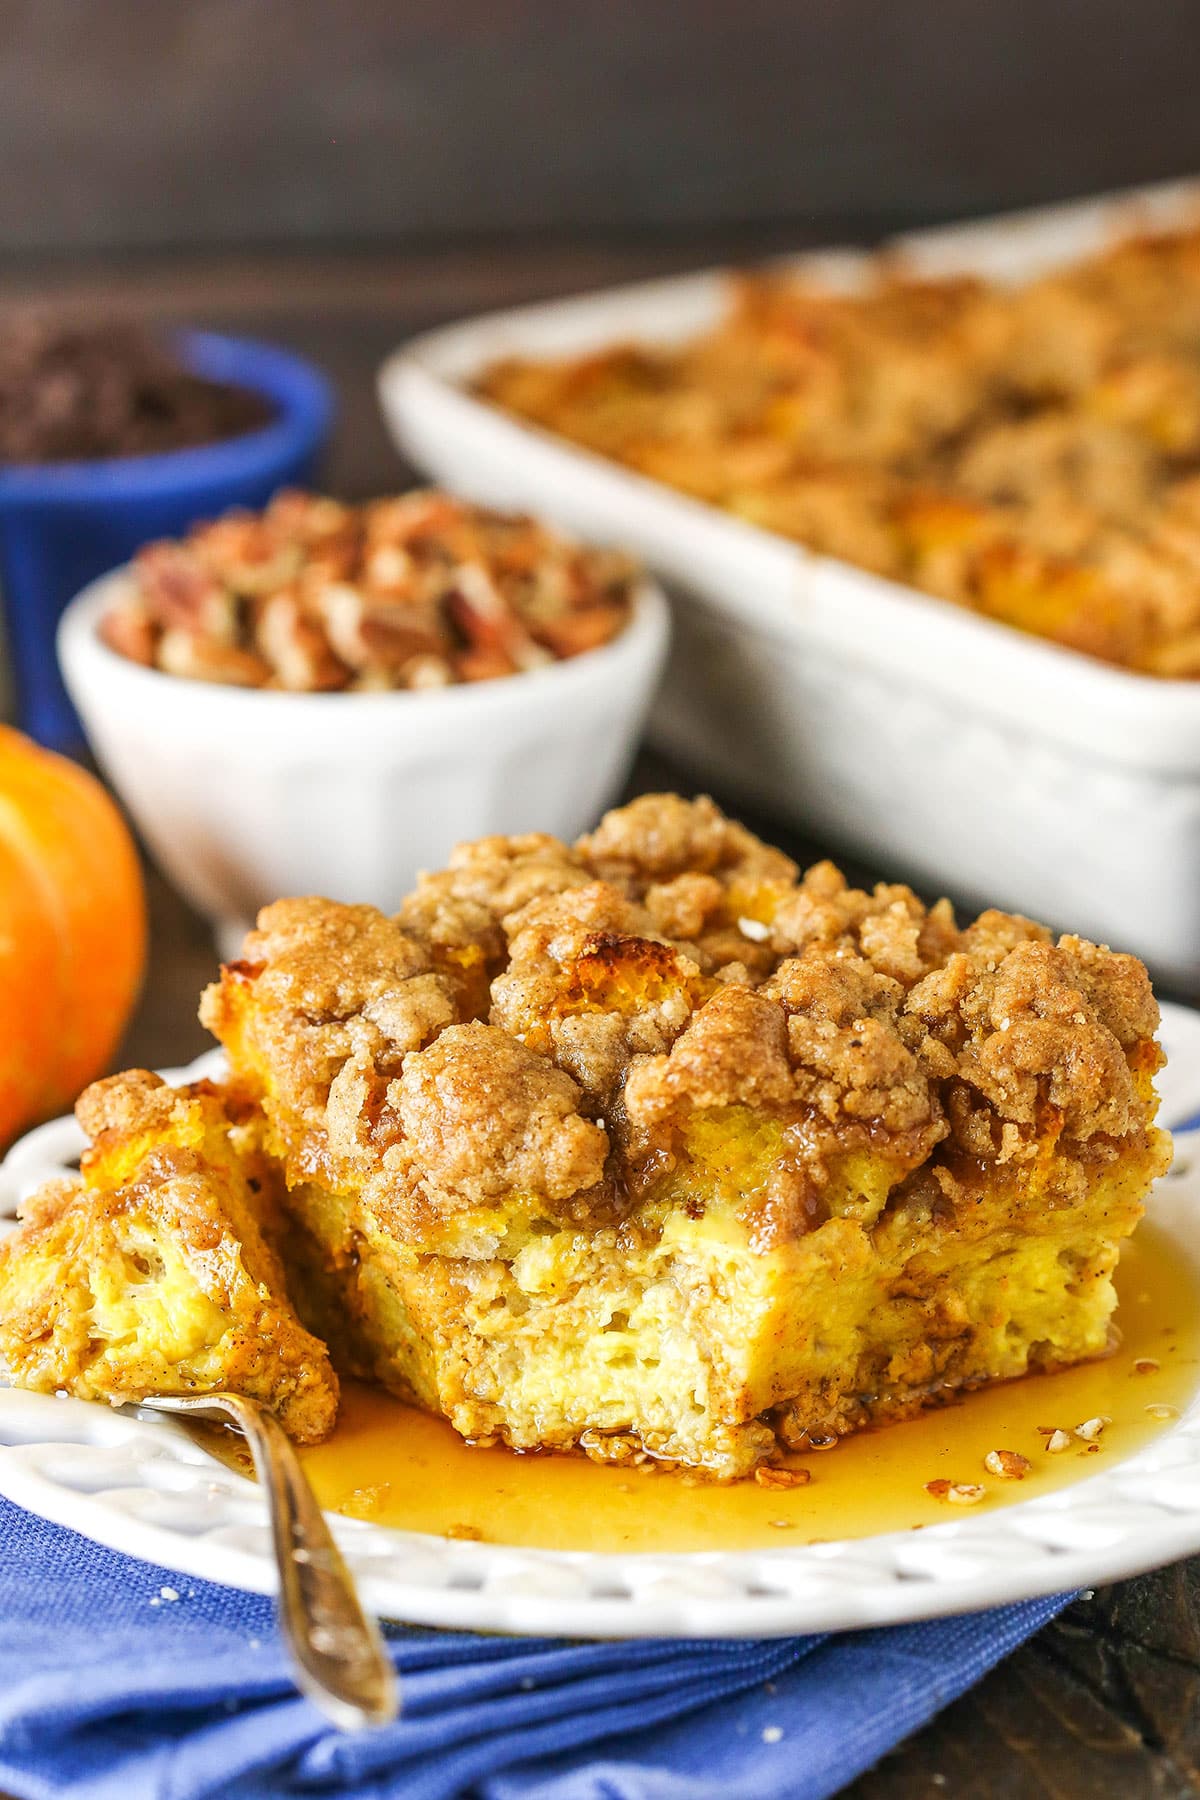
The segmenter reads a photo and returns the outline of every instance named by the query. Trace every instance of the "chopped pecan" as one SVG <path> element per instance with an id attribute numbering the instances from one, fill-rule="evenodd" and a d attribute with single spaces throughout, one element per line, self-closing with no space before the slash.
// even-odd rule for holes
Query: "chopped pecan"
<path id="1" fill-rule="evenodd" d="M 577 547 L 524 517 L 496 514 L 432 489 L 357 508 L 295 492 L 280 493 L 261 516 L 237 511 L 193 530 L 185 541 L 151 544 L 134 559 L 135 590 L 101 628 L 106 643 L 135 661 L 198 678 L 303 691 L 426 688 L 511 675 L 594 649 L 621 631 L 629 616 L 635 571 L 622 559 Z"/>
<path id="2" fill-rule="evenodd" d="M 154 620 L 166 629 L 175 628 L 228 644 L 235 642 L 237 615 L 235 598 L 221 579 L 188 552 L 185 546 L 167 542 L 149 544 L 135 557 L 134 570 L 142 598 Z"/>
<path id="3" fill-rule="evenodd" d="M 754 1478 L 757 1485 L 764 1488 L 773 1490 L 792 1489 L 808 1485 L 812 1478 L 809 1470 L 805 1468 L 785 1468 L 760 1465 L 754 1470 Z"/>
<path id="4" fill-rule="evenodd" d="M 1111 1417 L 1099 1415 L 1082 1422 L 1074 1428 L 1074 1436 L 1088 1442 L 1093 1442 L 1100 1437 L 1107 1425 L 1112 1423 Z"/>
<path id="5" fill-rule="evenodd" d="M 986 1489 L 982 1484 L 974 1483 L 953 1482 L 944 1478 L 938 1478 L 925 1484 L 926 1491 L 934 1498 L 958 1505 L 975 1505 L 985 1497 Z"/>
<path id="6" fill-rule="evenodd" d="M 1021 1480 L 1028 1474 L 1032 1466 L 1029 1460 L 1018 1452 L 1006 1449 L 995 1449 L 988 1452 L 984 1459 L 984 1465 L 989 1473 L 1006 1480 Z"/>
<path id="7" fill-rule="evenodd" d="M 304 614 L 298 599 L 293 593 L 283 591 L 273 595 L 263 603 L 258 615 L 255 634 L 257 646 L 270 665 L 274 685 L 293 691 L 321 691 L 342 688 L 346 683 L 348 673 L 345 666 L 335 655 L 320 628 Z"/>

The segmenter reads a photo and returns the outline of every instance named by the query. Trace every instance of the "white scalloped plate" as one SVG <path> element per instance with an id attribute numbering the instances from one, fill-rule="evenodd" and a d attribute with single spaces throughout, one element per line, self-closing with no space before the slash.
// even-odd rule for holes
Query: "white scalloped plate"
<path id="1" fill-rule="evenodd" d="M 1119 1579 L 1200 1551 L 1200 1391 L 1175 1424 L 1145 1449 L 1096 1475 L 1045 1496 L 912 1532 L 759 1551 L 614 1555 L 534 1551 L 399 1531 L 333 1515 L 334 1530 L 367 1603 L 387 1618 L 453 1628 L 571 1636 L 762 1636 L 859 1628 L 970 1610 Z M 263 1593 L 273 1590 L 274 1576 L 262 1499 L 254 1484 L 214 1460 L 171 1420 L 126 1417 L 97 1405 L 0 1388 L 0 1495 L 107 1546 L 193 1576 Z M 1163 1077 L 1165 1119 L 1178 1127 L 1176 1166 L 1153 1195 L 1153 1217 L 1184 1257 L 1200 1268 L 1200 1014 L 1167 1005 L 1163 1032 L 1171 1063 Z M 76 1158 L 84 1140 L 72 1119 L 42 1126 L 15 1145 L 0 1169 L 0 1215 L 11 1215 L 20 1196 Z M 170 1077 L 191 1080 L 220 1068 L 219 1052 Z"/>

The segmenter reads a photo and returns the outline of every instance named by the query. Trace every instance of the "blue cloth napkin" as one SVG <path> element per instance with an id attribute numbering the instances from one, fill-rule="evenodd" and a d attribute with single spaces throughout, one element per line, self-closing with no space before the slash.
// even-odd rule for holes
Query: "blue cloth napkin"
<path id="1" fill-rule="evenodd" d="M 0 1788 L 24 1800 L 261 1800 L 280 1795 L 340 1795 L 389 1800 L 819 1800 L 832 1795 L 971 1684 L 1061 1609 L 1065 1598 L 1035 1601 L 979 1615 L 839 1636 L 754 1641 L 578 1643 L 397 1630 L 390 1642 L 403 1682 L 405 1713 L 398 1725 L 358 1737 L 339 1736 L 292 1688 L 276 1635 L 271 1602 L 116 1555 L 0 1501 Z"/>

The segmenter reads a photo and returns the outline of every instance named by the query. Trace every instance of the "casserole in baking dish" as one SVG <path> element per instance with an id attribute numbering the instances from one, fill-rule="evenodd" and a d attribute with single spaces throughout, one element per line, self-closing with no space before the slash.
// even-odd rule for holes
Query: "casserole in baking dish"
<path id="1" fill-rule="evenodd" d="M 575 529 L 628 543 L 670 580 L 678 593 L 676 654 L 657 721 L 658 737 L 716 783 L 888 860 L 919 879 L 1083 925 L 1094 934 L 1134 947 L 1181 986 L 1200 981 L 1200 910 L 1193 870 L 1200 851 L 1200 702 L 1181 631 L 1134 643 L 1123 625 L 1099 644 L 1068 628 L 1054 634 L 1089 656 L 997 626 L 1004 607 L 932 602 L 894 579 L 913 570 L 838 543 L 885 572 L 847 565 L 502 414 L 471 390 L 496 362 L 570 359 L 632 340 L 670 350 L 710 330 L 728 308 L 727 278 L 710 274 L 500 315 L 426 336 L 388 362 L 381 379 L 385 407 L 402 446 L 417 462 L 471 494 L 496 502 L 530 504 Z M 1196 218 L 1198 189 L 1185 185 L 906 240 L 896 246 L 917 276 L 968 275 L 1022 282 L 1091 255 L 1135 229 L 1177 226 Z M 874 260 L 848 251 L 799 260 L 803 274 L 852 291 L 874 278 Z"/>

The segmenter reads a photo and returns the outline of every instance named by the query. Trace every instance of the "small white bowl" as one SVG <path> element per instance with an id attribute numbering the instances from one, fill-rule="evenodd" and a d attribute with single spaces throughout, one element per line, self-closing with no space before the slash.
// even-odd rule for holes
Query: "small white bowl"
<path id="1" fill-rule="evenodd" d="M 239 688 L 189 680 L 142 667 L 107 648 L 96 626 L 130 581 L 124 568 L 89 585 L 63 612 L 57 651 L 66 684 L 101 765 L 168 877 L 216 925 L 220 949 L 234 952 L 259 907 L 281 895 L 317 894 L 394 911 L 422 868 L 441 866 L 455 842 L 484 835 L 542 830 L 570 839 L 590 825 L 617 793 L 628 770 L 665 659 L 669 612 L 657 585 L 641 582 L 626 630 L 605 646 L 532 672 L 439 690 L 395 693 L 305 694 Z"/>

